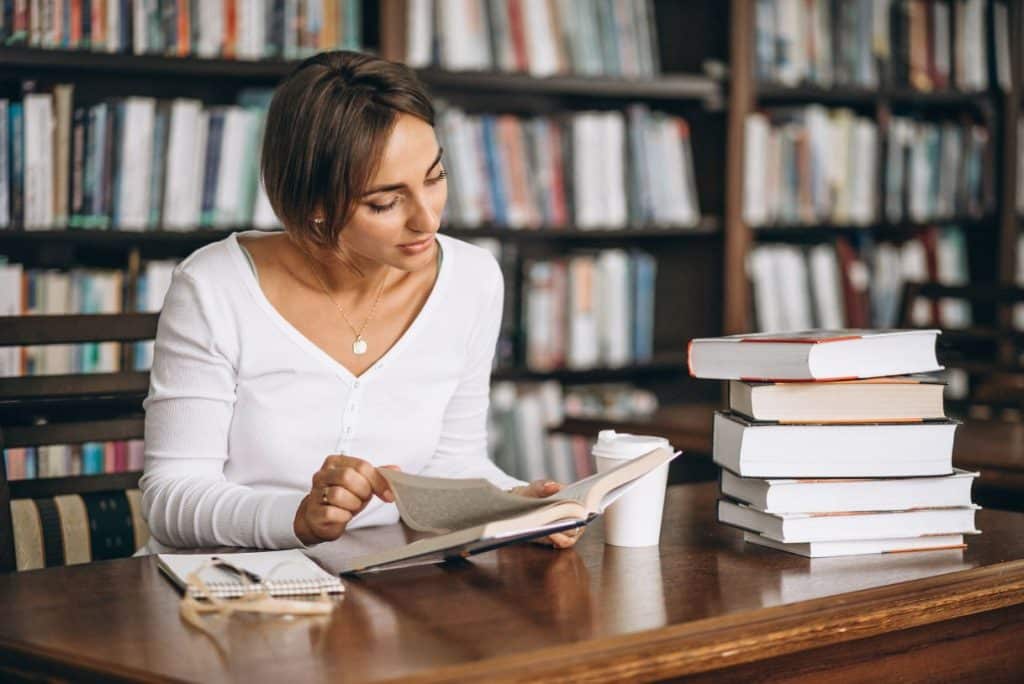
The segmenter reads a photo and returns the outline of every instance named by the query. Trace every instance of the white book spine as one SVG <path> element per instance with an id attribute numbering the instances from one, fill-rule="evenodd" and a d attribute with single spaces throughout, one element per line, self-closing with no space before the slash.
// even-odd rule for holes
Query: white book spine
<path id="1" fill-rule="evenodd" d="M 25 229 L 46 229 L 52 227 L 54 219 L 53 203 L 54 139 L 55 128 L 52 97 L 48 94 L 35 93 L 24 96 L 24 127 L 25 132 L 24 197 Z"/>
<path id="2" fill-rule="evenodd" d="M 552 32 L 552 21 L 547 0 L 522 0 L 523 23 L 525 28 L 528 58 L 528 68 L 531 75 L 537 77 L 547 77 L 556 74 L 558 70 L 558 59 L 555 38 Z"/>
<path id="3" fill-rule="evenodd" d="M 121 162 L 120 195 L 118 199 L 120 212 L 118 228 L 129 230 L 144 230 L 149 217 L 150 176 L 152 165 L 153 131 L 155 120 L 155 100 L 151 98 L 131 98 L 126 98 L 124 107 L 125 119 L 120 141 L 121 149 Z"/>
<path id="4" fill-rule="evenodd" d="M 187 221 L 185 228 L 193 228 L 199 225 L 204 187 L 209 123 L 210 116 L 208 110 L 201 110 L 198 117 L 191 159 L 194 163 L 194 167 L 189 176 L 190 180 L 187 201 Z"/>
<path id="5" fill-rule="evenodd" d="M 178 99 L 173 102 L 171 109 L 165 165 L 165 187 L 163 212 L 164 228 L 169 229 L 185 229 L 195 226 L 198 222 L 198 209 L 195 214 L 191 213 L 193 188 L 196 179 L 197 165 L 197 139 L 199 135 L 201 105 L 198 100 Z"/>
<path id="6" fill-rule="evenodd" d="M 767 149 L 769 133 L 769 126 L 767 118 L 763 114 L 755 113 L 747 116 L 744 129 L 745 140 L 743 202 L 743 214 L 745 222 L 749 225 L 756 226 L 765 224 L 768 220 L 766 178 L 772 170 L 767 168 Z"/>
<path id="7" fill-rule="evenodd" d="M 626 199 L 625 136 L 625 123 L 621 112 L 607 112 L 603 118 L 604 124 L 603 144 L 605 181 L 604 197 L 606 201 L 606 209 L 603 224 L 605 228 L 623 228 L 629 219 Z"/>
<path id="8" fill-rule="evenodd" d="M 434 28 L 433 23 L 433 0 L 408 0 L 407 9 L 406 34 L 406 63 L 412 68 L 422 68 L 432 65 L 433 58 L 431 46 Z"/>
<path id="9" fill-rule="evenodd" d="M 9 100 L 0 98 L 0 228 L 9 227 L 11 219 L 9 209 L 10 205 L 10 195 L 9 156 L 8 152 L 10 135 Z"/>
<path id="10" fill-rule="evenodd" d="M 221 44 L 224 28 L 224 4 L 220 2 L 202 2 L 197 4 L 199 25 L 198 38 L 194 46 L 194 51 L 197 56 L 207 58 L 215 58 L 220 56 L 221 50 Z M 286 36 L 290 32 L 285 30 Z M 285 26 L 292 26 L 292 23 Z"/>
<path id="11" fill-rule="evenodd" d="M 239 203 L 242 197 L 241 184 L 248 126 L 248 113 L 241 107 L 233 106 L 227 108 L 225 115 L 218 172 L 217 191 L 215 202 L 215 224 L 222 226 L 238 225 L 242 219 L 242 208 Z"/>
<path id="12" fill-rule="evenodd" d="M 108 0 L 106 4 L 106 14 L 105 18 L 106 26 L 106 51 L 113 53 L 120 52 L 122 48 L 121 41 L 121 3 L 114 0 Z"/>

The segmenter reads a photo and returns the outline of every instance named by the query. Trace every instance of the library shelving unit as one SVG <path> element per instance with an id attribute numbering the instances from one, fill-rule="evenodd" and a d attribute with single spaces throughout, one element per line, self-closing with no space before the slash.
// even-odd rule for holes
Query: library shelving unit
<path id="1" fill-rule="evenodd" d="M 745 270 L 746 257 L 754 243 L 779 242 L 817 242 L 866 235 L 878 240 L 897 241 L 911 237 L 925 226 L 960 225 L 969 239 L 971 284 L 1011 285 L 1016 263 L 1018 223 L 1015 211 L 1016 204 L 1017 140 L 1016 123 L 1020 110 L 1021 88 L 1021 58 L 1012 59 L 1012 86 L 1008 92 L 999 91 L 991 77 L 992 86 L 984 92 L 961 92 L 954 90 L 923 92 L 884 84 L 876 89 L 845 87 L 786 86 L 759 82 L 756 75 L 756 3 L 731 0 L 727 183 L 724 222 L 726 297 L 723 328 L 730 333 L 750 331 L 753 323 L 750 285 Z M 743 216 L 744 125 L 748 115 L 762 108 L 814 104 L 832 107 L 846 107 L 882 123 L 894 114 L 915 114 L 924 117 L 969 112 L 985 120 L 993 137 L 991 144 L 996 182 L 994 211 L 982 217 L 949 218 L 922 223 L 877 221 L 869 225 L 749 226 Z M 1009 44 L 1019 51 L 1021 3 L 1011 2 Z M 996 326 L 993 312 L 982 324 Z"/>
<path id="2" fill-rule="evenodd" d="M 756 2 L 731 0 L 726 195 L 724 216 L 725 280 L 724 330 L 731 334 L 753 329 L 752 289 L 744 265 L 752 246 L 774 242 L 807 243 L 833 241 L 839 237 L 869 236 L 876 241 L 900 241 L 914 236 L 924 225 L 879 222 L 866 226 L 830 225 L 750 227 L 744 220 L 744 124 L 749 113 L 778 106 L 819 104 L 830 107 L 847 107 L 882 124 L 895 114 L 915 114 L 924 119 L 963 112 L 985 120 L 989 126 L 994 176 L 994 208 L 982 218 L 951 219 L 927 222 L 927 226 L 960 225 L 968 242 L 970 285 L 960 288 L 937 285 L 910 285 L 906 300 L 913 301 L 914 293 L 929 289 L 939 296 L 961 296 L 972 302 L 975 322 L 965 330 L 946 330 L 940 339 L 940 358 L 947 353 L 946 365 L 967 374 L 971 391 L 966 400 L 948 404 L 956 412 L 971 415 L 974 409 L 990 409 L 986 395 L 994 396 L 1005 405 L 1017 404 L 1011 412 L 1020 421 L 1021 382 L 992 386 L 1002 373 L 1011 380 L 1022 378 L 1024 337 L 1013 329 L 1007 302 L 1020 295 L 1020 288 L 1014 288 L 1021 221 L 1016 212 L 1018 185 L 1018 119 L 1021 115 L 1024 56 L 1022 49 L 1022 4 L 1015 0 L 1005 3 L 1009 12 L 1008 43 L 1012 50 L 1009 89 L 997 88 L 995 74 L 990 74 L 990 89 L 976 93 L 949 91 L 925 93 L 884 85 L 876 90 L 849 88 L 786 87 L 758 83 L 755 58 Z M 982 472 L 976 491 L 977 501 L 999 507 L 1019 507 L 1022 480 L 1019 453 L 1010 439 L 999 444 L 1000 436 L 1019 433 L 1019 425 L 1003 421 L 1005 414 L 989 416 L 1000 420 L 969 420 L 962 427 L 953 455 L 958 466 Z M 974 453 L 977 444 L 993 445 Z M 993 13 L 987 8 L 986 25 Z M 985 58 L 992 65 L 992 51 Z"/>
<path id="3" fill-rule="evenodd" d="M 537 372 L 519 363 L 495 370 L 494 379 L 526 380 L 553 379 L 568 383 L 629 381 L 653 388 L 664 401 L 699 398 L 708 391 L 687 377 L 685 347 L 691 337 L 721 334 L 723 204 L 725 127 L 720 82 L 702 74 L 705 57 L 725 62 L 728 6 L 708 1 L 693 7 L 662 0 L 654 3 L 663 76 L 650 79 L 583 77 L 534 78 L 520 74 L 451 72 L 431 67 L 418 71 L 432 94 L 468 111 L 539 113 L 596 109 L 621 109 L 633 101 L 686 117 L 690 124 L 702 221 L 696 229 L 623 225 L 613 230 L 548 229 L 514 230 L 499 226 L 442 226 L 442 231 L 459 238 L 489 238 L 516 243 L 518 259 L 555 257 L 571 250 L 633 246 L 656 254 L 658 261 L 653 360 L 623 367 Z M 75 104 L 90 104 L 112 96 L 194 97 L 208 104 L 230 104 L 242 87 L 272 87 L 294 67 L 295 62 L 188 58 L 1 46 L 0 96 L 17 96 L 20 80 L 75 83 Z M 142 436 L 141 400 L 148 389 L 148 373 L 128 370 L 104 374 L 0 378 L 0 448 L 136 438 Z M 125 301 L 131 301 L 141 262 L 150 258 L 182 258 L 195 249 L 248 226 L 181 231 L 27 230 L 19 226 L 0 231 L 0 254 L 31 268 L 105 267 L 125 271 Z M 0 317 L 0 344 L 146 340 L 155 335 L 157 314 L 101 315 Z M 140 472 L 11 481 L 0 477 L 0 507 L 7 508 L 11 497 L 46 496 L 135 486 Z M 376 52 L 393 16 L 391 1 L 364 3 L 364 49 Z M 123 344 L 122 368 L 131 368 L 131 344 Z M 521 293 L 521 281 L 507 286 Z"/>

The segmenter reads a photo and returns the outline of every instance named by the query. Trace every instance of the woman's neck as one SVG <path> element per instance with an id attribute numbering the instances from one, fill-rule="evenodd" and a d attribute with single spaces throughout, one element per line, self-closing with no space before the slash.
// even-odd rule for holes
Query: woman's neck
<path id="1" fill-rule="evenodd" d="M 393 268 L 388 265 L 357 254 L 343 247 L 339 254 L 315 253 L 308 253 L 298 245 L 292 244 L 293 273 L 309 273 L 316 289 L 326 288 L 331 295 L 359 298 L 376 295 L 385 278 Z"/>

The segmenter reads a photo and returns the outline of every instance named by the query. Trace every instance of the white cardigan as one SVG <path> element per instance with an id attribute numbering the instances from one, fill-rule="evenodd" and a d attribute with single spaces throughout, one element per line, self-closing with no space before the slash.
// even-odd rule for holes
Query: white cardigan
<path id="1" fill-rule="evenodd" d="M 159 320 L 149 394 L 145 400 L 145 471 L 140 483 L 143 513 L 153 536 L 137 554 L 159 552 L 169 548 L 225 545 L 264 548 L 305 547 L 292 530 L 295 512 L 327 455 L 347 453 L 376 465 L 397 464 L 406 472 L 452 477 L 483 477 L 505 489 L 522 483 L 499 470 L 487 457 L 486 433 L 490 372 L 502 313 L 503 281 L 495 259 L 482 248 L 439 234 L 444 257 L 430 296 L 411 326 L 383 357 L 357 378 L 288 323 L 265 297 L 235 234 L 193 253 L 176 268 Z M 376 498 L 350 523 L 350 528 L 398 522 L 397 508 Z"/>

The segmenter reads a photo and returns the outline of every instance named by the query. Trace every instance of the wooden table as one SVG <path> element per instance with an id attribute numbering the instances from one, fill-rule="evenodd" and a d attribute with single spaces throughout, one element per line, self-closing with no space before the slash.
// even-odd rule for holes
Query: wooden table
<path id="1" fill-rule="evenodd" d="M 506 548 L 461 565 L 409 568 L 350 581 L 331 618 L 290 620 L 242 615 L 216 627 L 231 652 L 222 658 L 208 638 L 186 627 L 177 616 L 179 595 L 149 556 L 0 576 L 0 680 L 14 669 L 75 679 L 173 679 L 197 681 L 377 681 L 398 678 L 442 681 L 553 680 L 642 680 L 688 675 L 715 681 L 800 680 L 828 676 L 830 681 L 1021 680 L 1024 671 L 1024 514 L 989 510 L 979 512 L 980 536 L 971 537 L 966 550 L 811 560 L 744 544 L 738 532 L 713 522 L 713 484 L 670 487 L 661 547 L 625 550 L 604 545 L 599 521 L 572 551 L 559 552 L 531 545 Z M 319 549 L 327 564 L 345 550 L 338 544 Z"/>

